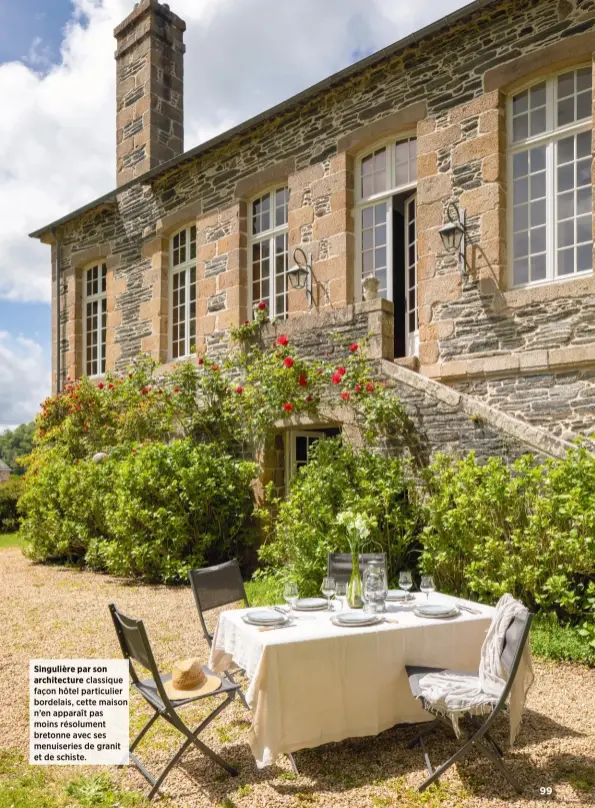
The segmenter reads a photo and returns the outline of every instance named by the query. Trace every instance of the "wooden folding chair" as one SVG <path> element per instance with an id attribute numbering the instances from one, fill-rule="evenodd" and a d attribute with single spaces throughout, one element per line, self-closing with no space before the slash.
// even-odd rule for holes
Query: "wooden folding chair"
<path id="1" fill-rule="evenodd" d="M 486 757 L 503 775 L 518 793 L 522 793 L 521 787 L 503 764 L 504 752 L 489 734 L 489 730 L 499 713 L 504 709 L 518 670 L 524 648 L 528 641 L 533 615 L 526 610 L 514 618 L 506 632 L 501 658 L 502 665 L 508 673 L 508 679 L 500 697 L 494 700 L 492 710 L 483 722 L 477 716 L 466 714 L 474 730 L 460 749 L 446 761 L 437 768 L 433 770 L 423 738 L 441 723 L 452 728 L 452 724 L 445 716 L 439 715 L 431 722 L 424 726 L 416 738 L 409 744 L 409 749 L 419 744 L 422 749 L 429 776 L 420 787 L 418 791 L 424 791 L 455 763 L 465 757 L 474 748 Z M 425 710 L 431 714 L 436 715 L 430 704 L 425 701 L 421 695 L 420 680 L 429 673 L 441 672 L 446 669 L 408 666 L 406 668 L 412 694 L 420 700 Z"/>
<path id="2" fill-rule="evenodd" d="M 222 677 L 220 688 L 213 693 L 182 699 L 171 700 L 165 691 L 164 683 L 171 679 L 171 675 L 161 675 L 154 658 L 143 622 L 129 617 L 120 612 L 114 603 L 110 603 L 109 607 L 124 658 L 128 659 L 132 684 L 154 711 L 151 717 L 130 746 L 130 760 L 152 786 L 148 796 L 149 801 L 156 795 L 168 774 L 192 745 L 232 775 L 237 775 L 237 771 L 204 743 L 198 737 L 204 730 L 234 699 L 239 686 Z M 133 752 L 139 743 L 154 723 L 160 716 L 187 738 L 184 743 L 157 777 L 153 776 Z M 178 713 L 180 709 L 199 700 L 220 695 L 226 695 L 225 699 L 193 730 L 188 727 Z M 141 680 L 134 667 L 133 660 L 151 673 L 152 678 Z M 213 674 L 206 666 L 201 666 L 206 675 Z"/>

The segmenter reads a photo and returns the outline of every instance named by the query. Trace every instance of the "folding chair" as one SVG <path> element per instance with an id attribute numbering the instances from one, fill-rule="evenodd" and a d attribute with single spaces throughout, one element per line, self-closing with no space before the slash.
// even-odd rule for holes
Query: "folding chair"
<path id="1" fill-rule="evenodd" d="M 197 737 L 234 699 L 239 686 L 222 678 L 221 687 L 213 693 L 181 699 L 171 700 L 165 691 L 164 683 L 171 679 L 171 675 L 161 675 L 154 658 L 143 622 L 126 616 L 119 611 L 114 603 L 110 603 L 109 607 L 124 658 L 128 659 L 132 684 L 155 712 L 130 746 L 130 760 L 152 786 L 148 796 L 149 801 L 155 796 L 168 774 L 192 745 L 223 768 L 233 776 L 237 775 L 237 771 Z M 159 716 L 163 718 L 185 736 L 186 740 L 158 777 L 154 777 L 133 752 L 136 747 Z M 226 699 L 221 703 L 193 730 L 186 725 L 178 714 L 178 710 L 198 700 L 219 695 L 227 695 Z M 133 664 L 133 660 L 150 672 L 153 678 L 141 680 L 138 675 Z M 202 666 L 206 675 L 213 674 L 206 666 Z"/>
<path id="2" fill-rule="evenodd" d="M 247 609 L 249 605 L 238 561 L 234 559 L 228 562 L 213 566 L 189 571 L 189 577 L 204 636 L 211 648 L 214 634 L 209 631 L 205 620 L 204 613 L 218 607 L 242 601 Z M 238 693 L 246 708 L 249 709 L 244 693 L 240 688 Z M 226 677 L 235 684 L 232 673 L 225 671 Z M 242 669 L 238 668 L 233 673 L 243 673 Z"/>
<path id="3" fill-rule="evenodd" d="M 452 724 L 445 716 L 439 715 L 431 722 L 424 726 L 419 734 L 408 746 L 412 748 L 419 744 L 422 749 L 429 776 L 419 788 L 421 793 L 457 761 L 465 757 L 474 747 L 489 760 L 499 770 L 518 793 L 523 793 L 520 786 L 503 764 L 504 752 L 491 736 L 488 731 L 499 713 L 504 709 L 518 670 L 524 648 L 528 640 L 533 616 L 525 609 L 513 619 L 505 634 L 505 640 L 501 656 L 502 665 L 508 673 L 508 679 L 500 697 L 494 700 L 492 710 L 483 722 L 476 715 L 466 715 L 474 729 L 474 733 L 468 733 L 468 739 L 458 751 L 437 768 L 433 770 L 424 742 L 424 737 L 439 724 L 445 724 L 452 729 Z M 446 669 L 437 668 L 406 666 L 410 687 L 414 696 L 420 700 L 425 710 L 431 714 L 437 715 L 421 695 L 420 680 L 427 674 L 440 672 Z"/>
<path id="4" fill-rule="evenodd" d="M 352 572 L 352 554 L 328 553 L 328 576 L 333 577 L 336 582 L 349 583 Z M 366 568 L 371 565 L 380 565 L 387 573 L 387 558 L 386 553 L 369 553 L 359 555 L 359 566 L 362 577 Z"/>

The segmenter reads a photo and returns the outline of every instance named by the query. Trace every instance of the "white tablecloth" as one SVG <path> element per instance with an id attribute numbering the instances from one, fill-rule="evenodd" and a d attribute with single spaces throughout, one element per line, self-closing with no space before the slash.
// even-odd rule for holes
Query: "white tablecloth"
<path id="1" fill-rule="evenodd" d="M 480 616 L 464 612 L 453 620 L 432 620 L 416 617 L 409 606 L 389 605 L 389 619 L 397 619 L 398 623 L 386 622 L 374 627 L 345 628 L 332 625 L 329 612 L 319 612 L 296 622 L 296 627 L 262 632 L 241 620 L 247 609 L 226 611 L 220 614 L 208 664 L 213 670 L 221 672 L 236 664 L 245 670 L 250 682 L 246 695 L 253 717 L 250 738 L 251 749 L 259 766 L 273 764 L 278 755 L 354 737 L 372 736 L 401 723 L 416 723 L 429 720 L 429 716 L 411 694 L 404 665 L 438 666 L 475 672 L 479 667 L 480 650 L 493 614 L 492 607 L 469 604 L 481 609 Z M 446 596 L 434 594 L 431 601 L 448 600 Z"/>

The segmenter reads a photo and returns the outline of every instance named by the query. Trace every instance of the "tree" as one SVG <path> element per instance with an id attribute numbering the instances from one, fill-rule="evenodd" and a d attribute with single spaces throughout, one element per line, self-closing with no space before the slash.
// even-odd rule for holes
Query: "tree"
<path id="1" fill-rule="evenodd" d="M 17 462 L 17 458 L 23 457 L 31 452 L 35 426 L 33 422 L 26 424 L 19 425 L 14 431 L 8 431 L 0 435 L 0 459 L 4 461 L 11 469 L 15 474 L 22 475 L 25 471 L 24 467 Z"/>

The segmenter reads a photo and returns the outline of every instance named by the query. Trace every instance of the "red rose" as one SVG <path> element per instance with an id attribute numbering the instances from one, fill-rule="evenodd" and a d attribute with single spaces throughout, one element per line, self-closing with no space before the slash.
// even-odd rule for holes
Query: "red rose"
<path id="1" fill-rule="evenodd" d="M 308 395 L 305 400 L 306 400 L 307 403 L 309 403 L 313 401 L 313 399 L 311 395 Z"/>
<path id="2" fill-rule="evenodd" d="M 71 377 L 69 376 L 67 376 L 66 381 L 69 382 L 71 381 Z"/>
<path id="3" fill-rule="evenodd" d="M 264 301 L 260 301 L 257 306 L 258 310 L 263 311 L 267 309 L 267 306 L 265 302 Z"/>
<path id="4" fill-rule="evenodd" d="M 284 360 L 284 366 L 288 368 L 292 368 L 294 364 L 294 361 L 292 357 L 286 357 Z"/>
<path id="5" fill-rule="evenodd" d="M 303 387 L 307 387 L 308 383 L 307 378 L 305 373 L 301 373 L 299 377 L 299 385 Z"/>
<path id="6" fill-rule="evenodd" d="M 369 382 L 366 386 L 366 391 L 368 392 L 372 392 L 374 391 L 374 387 L 373 383 Z"/>
<path id="7" fill-rule="evenodd" d="M 114 384 L 113 383 L 109 383 L 108 385 L 108 389 L 111 390 L 115 389 L 114 388 Z"/>
<path id="8" fill-rule="evenodd" d="M 177 385 L 174 389 L 174 392 L 177 393 L 178 393 L 180 389 Z"/>
<path id="9" fill-rule="evenodd" d="M 362 390 L 362 389 L 361 385 L 357 384 L 356 384 L 354 389 L 356 393 L 360 393 Z"/>
<path id="10" fill-rule="evenodd" d="M 280 335 L 277 340 L 277 344 L 281 346 L 287 346 L 289 341 L 286 335 Z"/>
<path id="11" fill-rule="evenodd" d="M 244 325 L 248 325 L 249 324 L 249 320 L 245 320 L 244 323 Z"/>
<path id="12" fill-rule="evenodd" d="M 211 364 L 211 370 L 215 372 L 219 370 L 219 366 L 217 364 L 213 364 L 212 366 Z"/>
<path id="13" fill-rule="evenodd" d="M 340 367 L 338 368 L 337 369 L 337 373 L 341 375 L 342 376 L 344 376 L 346 372 L 346 370 L 344 367 Z"/>
<path id="14" fill-rule="evenodd" d="M 285 412 L 290 413 L 292 412 L 294 408 L 293 404 L 289 403 L 285 403 L 283 406 Z"/>
<path id="15" fill-rule="evenodd" d="M 204 364 L 204 360 L 203 357 L 199 357 L 198 359 L 198 363 L 199 365 L 203 365 Z"/>
<path id="16" fill-rule="evenodd" d="M 101 382 L 99 383 L 98 384 L 98 389 L 101 390 L 104 388 L 104 384 Z"/>
<path id="17" fill-rule="evenodd" d="M 128 373 L 128 377 L 129 379 L 132 378 L 133 374 L 132 373 Z"/>
<path id="18" fill-rule="evenodd" d="M 341 397 L 344 401 L 348 401 L 350 398 L 350 396 L 348 392 L 347 391 L 343 391 L 342 395 L 341 393 Z"/>
<path id="19" fill-rule="evenodd" d="M 236 389 L 236 393 L 238 394 L 242 394 L 243 392 L 243 388 L 242 386 L 238 386 Z"/>
<path id="20" fill-rule="evenodd" d="M 332 375 L 332 383 L 337 385 L 342 383 L 342 375 L 338 372 L 337 372 Z"/>
<path id="21" fill-rule="evenodd" d="M 349 348 L 350 352 L 354 353 L 357 352 L 359 347 L 357 343 L 352 343 Z"/>
<path id="22" fill-rule="evenodd" d="M 144 388 L 141 390 L 141 394 L 143 395 L 145 395 L 149 392 L 149 388 Z"/>

